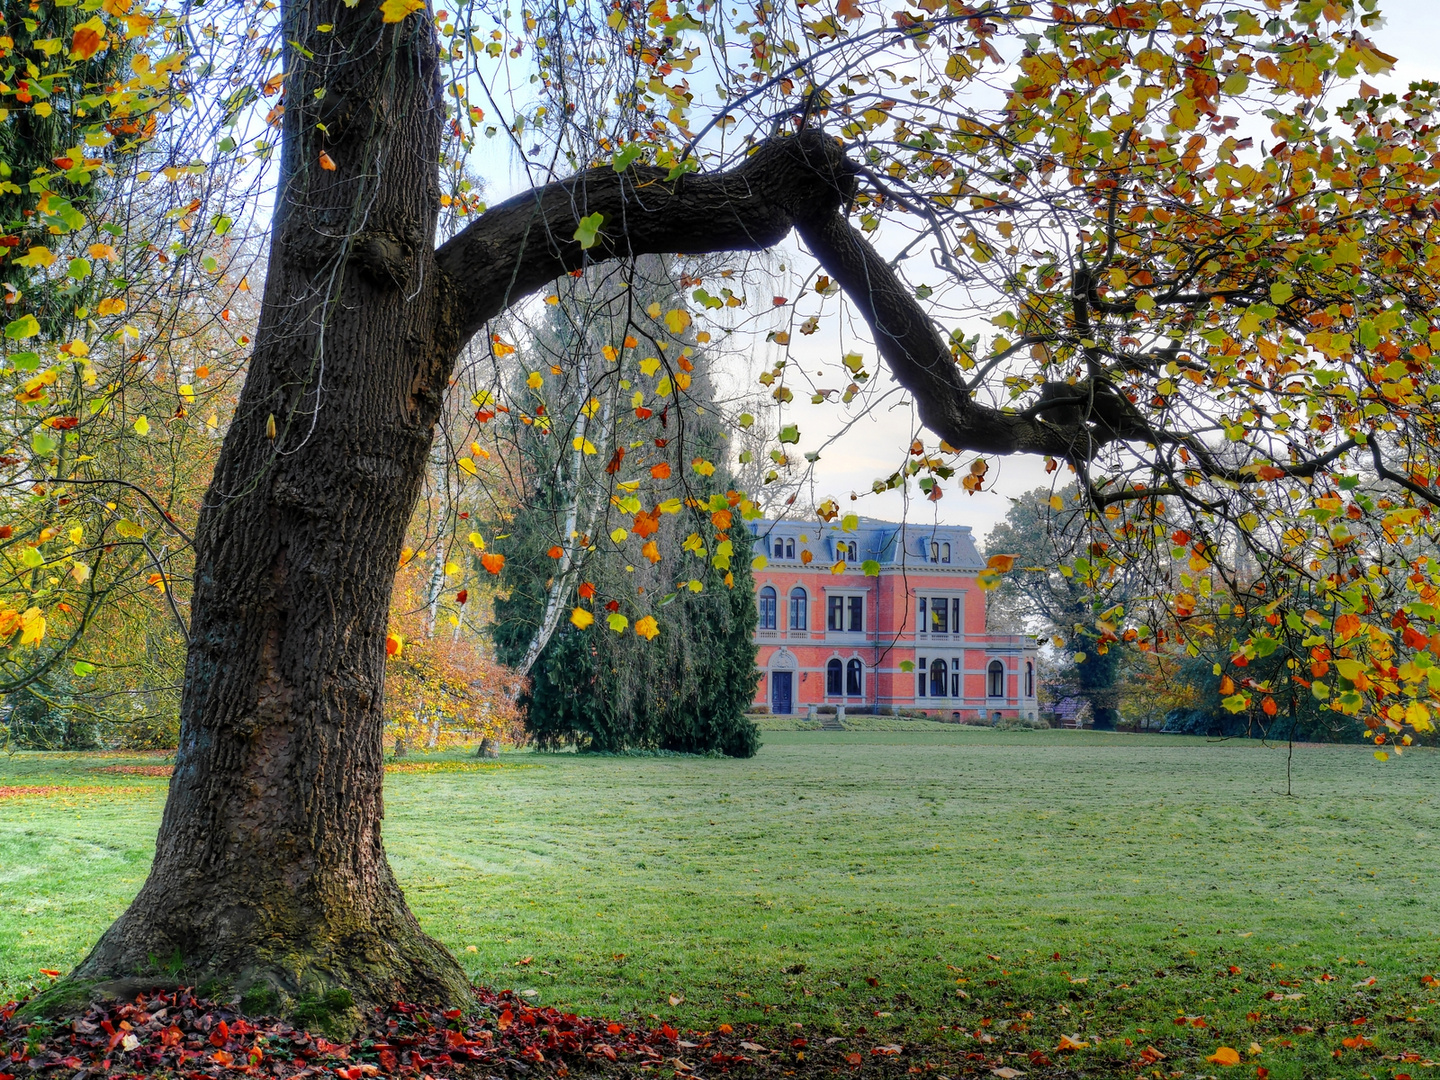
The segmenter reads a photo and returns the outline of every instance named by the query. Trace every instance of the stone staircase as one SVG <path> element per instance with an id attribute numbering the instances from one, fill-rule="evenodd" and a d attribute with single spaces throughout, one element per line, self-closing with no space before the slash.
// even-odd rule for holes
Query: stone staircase
<path id="1" fill-rule="evenodd" d="M 819 714 L 817 717 L 821 723 L 821 729 L 828 731 L 844 731 L 848 730 L 842 721 L 837 715 L 828 713 L 824 714 Z"/>

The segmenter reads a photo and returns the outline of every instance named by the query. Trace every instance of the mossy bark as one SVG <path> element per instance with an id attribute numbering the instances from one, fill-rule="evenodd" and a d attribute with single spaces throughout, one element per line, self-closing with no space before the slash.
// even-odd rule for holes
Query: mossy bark
<path id="1" fill-rule="evenodd" d="M 227 993 L 269 988 L 289 1002 L 353 1000 L 352 1008 L 399 999 L 459 1004 L 469 996 L 466 977 L 447 951 L 421 931 L 387 862 L 382 840 L 382 710 L 386 624 L 395 567 L 422 480 L 441 400 L 460 343 L 441 314 L 433 242 L 439 205 L 437 164 L 443 113 L 432 21 L 420 17 L 386 25 L 373 2 L 316 1 L 287 7 L 285 39 L 310 49 L 310 60 L 289 59 L 281 182 L 262 315 L 248 376 L 200 516 L 180 744 L 151 874 L 134 901 L 75 973 L 80 981 L 171 975 Z"/>

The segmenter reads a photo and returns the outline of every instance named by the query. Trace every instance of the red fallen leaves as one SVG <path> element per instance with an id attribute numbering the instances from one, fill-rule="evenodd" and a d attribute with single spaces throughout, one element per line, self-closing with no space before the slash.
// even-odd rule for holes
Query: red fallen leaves
<path id="1" fill-rule="evenodd" d="M 540 1074 L 562 1078 L 587 1061 L 604 1072 L 613 1063 L 628 1071 L 674 1062 L 677 1069 L 691 1075 L 696 1067 L 670 1055 L 690 1055 L 723 1071 L 780 1053 L 742 1040 L 728 1023 L 714 1033 L 693 1031 L 685 1041 L 668 1022 L 648 1030 L 532 1006 L 512 993 L 475 988 L 475 1007 L 468 1014 L 399 1003 L 371 1014 L 369 1028 L 347 1044 L 334 1043 L 273 1018 L 245 1018 L 228 1005 L 198 998 L 188 989 L 140 995 L 131 1002 L 95 1004 L 64 1029 L 35 1028 L 14 1020 L 15 1002 L 0 1008 L 0 1080 L 13 1080 L 22 1065 L 27 1076 L 55 1068 L 118 1080 L 166 1076 L 188 1080 L 327 1080 L 369 1080 L 380 1076 L 409 1080 L 451 1080 L 458 1077 Z M 871 1070 L 904 1071 L 908 1063 L 899 1044 L 874 1046 Z M 819 1048 L 836 1065 L 862 1066 L 866 1057 L 841 1045 L 831 1050 Z M 792 1036 L 790 1054 L 808 1042 Z"/>

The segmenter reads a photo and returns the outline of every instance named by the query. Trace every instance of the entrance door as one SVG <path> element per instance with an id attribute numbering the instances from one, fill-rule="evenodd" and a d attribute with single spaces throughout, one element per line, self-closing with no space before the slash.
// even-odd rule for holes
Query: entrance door
<path id="1" fill-rule="evenodd" d="M 771 702 L 772 712 L 776 714 L 789 714 L 792 710 L 792 682 L 793 672 L 772 672 L 772 685 Z"/>

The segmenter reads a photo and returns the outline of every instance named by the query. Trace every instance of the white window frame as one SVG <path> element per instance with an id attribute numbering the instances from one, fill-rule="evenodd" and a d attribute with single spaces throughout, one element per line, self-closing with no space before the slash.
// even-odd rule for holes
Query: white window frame
<path id="1" fill-rule="evenodd" d="M 868 608 L 868 594 L 864 591 L 840 589 L 833 590 L 825 589 L 825 633 L 830 634 L 843 634 L 855 636 L 863 635 L 869 632 L 867 628 L 870 615 Z M 840 630 L 832 627 L 830 618 L 832 599 L 841 599 L 841 621 L 844 625 Z M 852 602 L 857 599 L 860 601 L 860 621 L 861 625 L 859 629 L 850 629 Z"/>
<path id="2" fill-rule="evenodd" d="M 916 601 L 917 624 L 916 629 L 917 637 L 938 642 L 963 639 L 964 634 L 964 622 L 966 611 L 966 599 L 964 591 L 928 590 L 921 592 L 917 590 Z M 942 632 L 931 632 L 934 603 L 938 598 L 946 601 L 948 630 Z"/>

